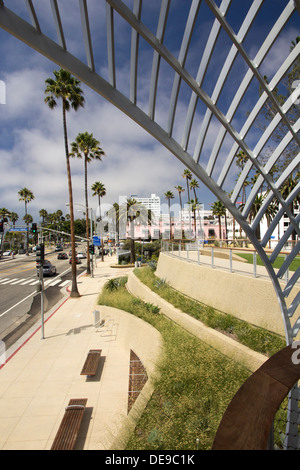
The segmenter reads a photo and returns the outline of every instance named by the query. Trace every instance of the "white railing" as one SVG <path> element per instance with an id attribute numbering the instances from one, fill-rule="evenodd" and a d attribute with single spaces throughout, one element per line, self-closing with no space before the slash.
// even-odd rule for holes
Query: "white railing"
<path id="1" fill-rule="evenodd" d="M 227 246 L 227 243 L 223 241 L 223 246 L 216 246 L 209 242 L 202 240 L 162 240 L 161 252 L 168 254 L 186 261 L 208 266 L 212 268 L 224 269 L 233 273 L 236 272 L 242 273 L 256 277 L 263 277 L 270 278 L 265 266 L 259 264 L 256 249 L 246 247 L 248 240 L 239 240 L 239 243 L 246 246 L 239 247 L 235 246 Z M 251 254 L 253 258 L 252 262 L 248 262 L 240 254 Z M 283 281 L 288 282 L 289 278 L 289 270 L 286 270 Z M 290 251 L 280 252 L 280 255 L 286 258 L 290 253 Z"/>

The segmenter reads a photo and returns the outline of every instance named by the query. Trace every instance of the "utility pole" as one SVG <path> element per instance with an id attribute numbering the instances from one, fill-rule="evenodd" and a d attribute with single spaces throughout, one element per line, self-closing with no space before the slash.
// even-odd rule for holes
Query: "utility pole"
<path id="1" fill-rule="evenodd" d="M 36 263 L 38 270 L 38 274 L 40 282 L 39 285 L 40 285 L 41 301 L 41 331 L 42 335 L 41 338 L 44 339 L 44 288 L 43 275 L 44 253 L 44 245 L 45 244 L 41 243 L 36 247 Z"/>

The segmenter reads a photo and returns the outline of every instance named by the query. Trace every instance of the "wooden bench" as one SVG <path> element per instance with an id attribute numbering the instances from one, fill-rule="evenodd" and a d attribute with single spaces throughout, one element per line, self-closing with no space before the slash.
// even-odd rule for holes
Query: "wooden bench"
<path id="1" fill-rule="evenodd" d="M 78 399 L 71 399 L 68 405 L 65 410 L 65 413 L 62 420 L 52 445 L 51 450 L 71 450 L 74 448 L 76 440 L 80 427 L 87 401 L 87 398 L 82 398 Z"/>
<path id="2" fill-rule="evenodd" d="M 96 374 L 102 350 L 100 349 L 93 349 L 89 351 L 81 372 L 81 375 L 92 376 Z"/>

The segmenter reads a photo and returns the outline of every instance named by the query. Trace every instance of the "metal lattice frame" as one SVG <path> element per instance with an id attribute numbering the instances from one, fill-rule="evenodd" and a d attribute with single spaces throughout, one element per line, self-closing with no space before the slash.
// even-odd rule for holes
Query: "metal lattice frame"
<path id="1" fill-rule="evenodd" d="M 103 49 L 103 44 L 97 44 L 93 39 L 90 26 L 88 4 L 87 0 L 79 0 L 80 25 L 73 25 L 77 30 L 81 28 L 86 54 L 86 63 L 68 52 L 63 24 L 57 0 L 50 1 L 57 38 L 51 39 L 43 33 L 33 0 L 25 0 L 30 21 L 24 20 L 5 6 L 5 2 L 0 0 L 0 26 L 7 31 L 63 68 L 67 69 L 84 83 L 121 110 L 159 141 L 203 182 L 228 209 L 251 241 L 265 265 L 274 286 L 282 314 L 287 344 L 291 344 L 299 331 L 300 319 L 296 314 L 300 298 L 299 294 L 287 307 L 287 298 L 298 280 L 300 273 L 299 268 L 282 289 L 279 281 L 299 251 L 298 242 L 277 274 L 272 265 L 293 231 L 299 236 L 299 216 L 294 216 L 290 206 L 299 196 L 300 182 L 285 200 L 280 190 L 283 183 L 299 166 L 299 152 L 275 182 L 271 177 L 270 171 L 293 141 L 299 147 L 299 135 L 300 119 L 291 123 L 288 113 L 300 94 L 299 85 L 281 106 L 278 102 L 273 92 L 300 54 L 300 42 L 283 58 L 280 66 L 267 84 L 261 74 L 260 67 L 290 19 L 300 14 L 300 0 L 282 1 L 282 10 L 261 44 L 254 58 L 251 58 L 244 45 L 246 37 L 266 0 L 253 0 L 236 34 L 227 17 L 230 8 L 240 8 L 230 0 L 220 0 L 216 3 L 212 0 L 186 0 L 187 18 L 179 52 L 177 57 L 164 45 L 168 17 L 173 6 L 171 0 L 161 0 L 159 16 L 155 35 L 142 20 L 142 0 L 133 0 L 133 10 L 120 0 L 103 0 L 106 10 L 107 55 L 108 79 L 104 79 L 97 71 L 94 50 Z M 116 17 L 129 25 L 132 32 L 127 46 L 130 51 L 129 86 L 128 97 L 121 91 L 117 79 L 116 37 L 115 24 Z M 203 4 L 209 8 L 212 20 L 209 34 L 200 59 L 198 71 L 195 78 L 186 65 L 190 46 Z M 149 91 L 148 112 L 143 111 L 138 105 L 139 55 L 141 38 L 153 49 L 152 69 L 149 78 Z M 173 84 L 170 96 L 168 116 L 164 127 L 156 121 L 158 84 L 162 60 L 168 65 Z M 219 37 L 222 32 L 231 44 L 211 95 L 206 92 L 204 85 L 214 52 L 220 46 Z M 276 111 L 274 117 L 251 146 L 246 139 L 268 99 Z M 237 60 L 241 60 L 239 83 L 226 111 L 222 112 L 218 104 L 229 79 L 231 71 Z M 187 85 L 189 93 L 185 123 L 182 130 L 181 141 L 173 136 L 180 92 L 183 82 Z M 269 239 L 284 213 L 289 217 L 289 227 L 269 259 L 265 251 Z M 238 150 L 243 150 L 248 159 L 236 182 L 230 198 L 226 191 L 226 182 L 234 165 Z M 255 230 L 275 197 L 280 207 L 262 240 L 256 239 Z M 258 101 L 252 103 L 252 108 L 243 122 L 237 118 L 244 95 L 255 81 Z M 279 143 L 275 145 L 263 165 L 258 158 L 279 124 L 285 125 L 285 135 Z M 253 169 L 259 175 L 241 212 L 237 207 L 237 201 L 247 177 Z M 248 218 L 253 202 L 261 190 L 262 184 L 267 184 L 269 192 L 255 218 L 249 223 Z M 299 447 L 297 419 L 288 422 L 286 447 Z M 206 139 L 213 121 L 220 124 L 207 160 L 203 158 Z M 191 135 L 196 125 L 196 119 L 199 102 L 205 107 L 201 123 L 196 131 L 197 138 L 193 149 L 191 143 Z M 298 401 L 299 391 L 297 387 L 291 392 L 289 410 L 298 416 Z M 231 140 L 231 148 L 225 152 L 223 148 L 228 136 Z"/>

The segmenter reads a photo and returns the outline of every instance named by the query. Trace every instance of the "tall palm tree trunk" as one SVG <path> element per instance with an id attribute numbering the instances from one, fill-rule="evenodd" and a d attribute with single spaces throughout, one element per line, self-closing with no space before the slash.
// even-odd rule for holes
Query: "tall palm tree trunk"
<path id="1" fill-rule="evenodd" d="M 62 103 L 63 109 L 63 122 L 64 136 L 65 148 L 67 171 L 68 182 L 69 196 L 70 218 L 71 244 L 72 256 L 72 280 L 70 297 L 79 297 L 80 295 L 78 291 L 77 282 L 76 256 L 75 245 L 75 236 L 74 217 L 73 198 L 72 185 L 70 163 L 68 147 L 68 142 L 66 120 L 66 115 L 65 102 L 63 99 Z"/>
<path id="2" fill-rule="evenodd" d="M 181 234 L 181 238 L 183 241 L 183 232 L 182 217 L 182 202 L 181 193 L 179 193 L 180 207 L 180 218 Z"/>
<path id="3" fill-rule="evenodd" d="M 85 155 L 84 168 L 85 166 L 85 195 L 86 215 L 86 224 L 87 252 L 87 273 L 89 276 L 91 272 L 90 269 L 90 262 L 89 243 L 89 215 L 88 210 L 89 212 L 88 203 L 88 199 L 87 180 L 87 159 Z"/>

